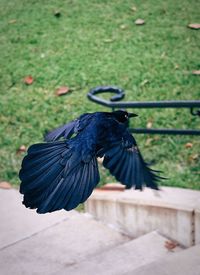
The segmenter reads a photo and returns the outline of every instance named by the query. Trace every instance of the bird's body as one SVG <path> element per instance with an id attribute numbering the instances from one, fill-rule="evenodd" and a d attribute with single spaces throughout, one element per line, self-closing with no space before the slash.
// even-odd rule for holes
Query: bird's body
<path id="1" fill-rule="evenodd" d="M 124 111 L 110 112 L 99 112 L 83 115 L 79 118 L 53 131 L 45 137 L 46 143 L 41 143 L 33 145 L 29 148 L 27 156 L 23 160 L 19 176 L 21 180 L 20 191 L 24 196 L 24 203 L 26 207 L 37 208 L 37 213 L 43 213 L 50 212 L 62 209 L 70 210 L 74 208 L 80 203 L 84 202 L 90 195 L 100 179 L 98 170 L 97 157 L 104 157 L 103 165 L 127 188 L 135 187 L 137 189 L 142 189 L 143 184 L 154 189 L 158 189 L 157 182 L 161 177 L 157 176 L 155 171 L 150 169 L 143 159 L 137 147 L 135 139 L 130 133 L 127 127 L 128 118 L 133 116 Z"/>

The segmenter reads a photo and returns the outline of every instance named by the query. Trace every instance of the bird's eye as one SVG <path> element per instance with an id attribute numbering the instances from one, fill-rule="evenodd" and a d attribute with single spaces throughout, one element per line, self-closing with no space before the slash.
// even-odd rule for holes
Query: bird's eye
<path id="1" fill-rule="evenodd" d="M 128 115 L 126 113 L 125 118 L 128 119 Z"/>

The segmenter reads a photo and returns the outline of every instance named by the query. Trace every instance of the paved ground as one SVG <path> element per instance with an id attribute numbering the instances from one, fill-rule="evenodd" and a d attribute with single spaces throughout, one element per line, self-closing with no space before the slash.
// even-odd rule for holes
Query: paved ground
<path id="1" fill-rule="evenodd" d="M 45 274 L 51 274 L 61 269 L 64 269 L 79 262 L 81 260 L 109 249 L 122 243 L 127 242 L 129 238 L 95 220 L 91 219 L 88 215 L 80 214 L 75 211 L 59 211 L 51 214 L 39 215 L 33 210 L 26 209 L 21 203 L 21 197 L 17 190 L 4 190 L 0 189 L 0 215 L 1 219 L 0 228 L 0 275 Z"/>
<path id="2" fill-rule="evenodd" d="M 65 274 L 70 275 L 98 275 L 102 274 L 109 275 L 121 275 L 125 274 L 142 275 L 169 275 L 173 274 L 180 275 L 200 275 L 200 245 L 186 250 L 180 247 L 177 247 L 171 251 L 165 247 L 167 239 L 156 232 L 152 232 L 134 240 L 122 234 L 115 229 L 95 220 L 86 214 L 81 214 L 75 211 L 59 211 L 51 214 L 39 215 L 33 210 L 26 209 L 21 203 L 21 197 L 17 190 L 12 189 L 8 190 L 0 189 L 0 214 L 1 218 L 0 229 L 0 275 L 41 275 Z"/>

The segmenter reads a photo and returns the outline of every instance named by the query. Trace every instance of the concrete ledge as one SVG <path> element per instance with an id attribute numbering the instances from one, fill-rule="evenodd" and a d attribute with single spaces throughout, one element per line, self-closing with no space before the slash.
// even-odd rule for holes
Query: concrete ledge
<path id="1" fill-rule="evenodd" d="M 119 228 L 133 237 L 137 237 L 152 231 L 156 230 L 170 238 L 175 240 L 183 246 L 189 247 L 200 242 L 200 191 L 189 190 L 179 188 L 163 187 L 161 191 L 158 192 L 146 189 L 142 192 L 134 190 L 118 191 L 108 191 L 104 186 L 104 190 L 95 190 L 85 205 L 85 210 L 97 218 L 109 224 L 112 224 Z M 118 184 L 114 186 L 118 188 Z"/>
<path id="2" fill-rule="evenodd" d="M 200 244 L 200 208 L 198 205 L 195 209 L 194 216 L 194 234 L 195 244 Z M 198 204 L 199 205 L 200 203 L 200 199 Z"/>

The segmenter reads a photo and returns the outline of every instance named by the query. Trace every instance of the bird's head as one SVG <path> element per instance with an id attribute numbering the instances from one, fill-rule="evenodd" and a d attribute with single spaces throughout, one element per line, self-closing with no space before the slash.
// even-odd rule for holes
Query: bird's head
<path id="1" fill-rule="evenodd" d="M 133 113 L 129 113 L 123 110 L 119 110 L 115 111 L 112 113 L 118 122 L 123 123 L 124 123 L 128 122 L 129 118 L 133 117 L 137 117 L 138 115 Z"/>

